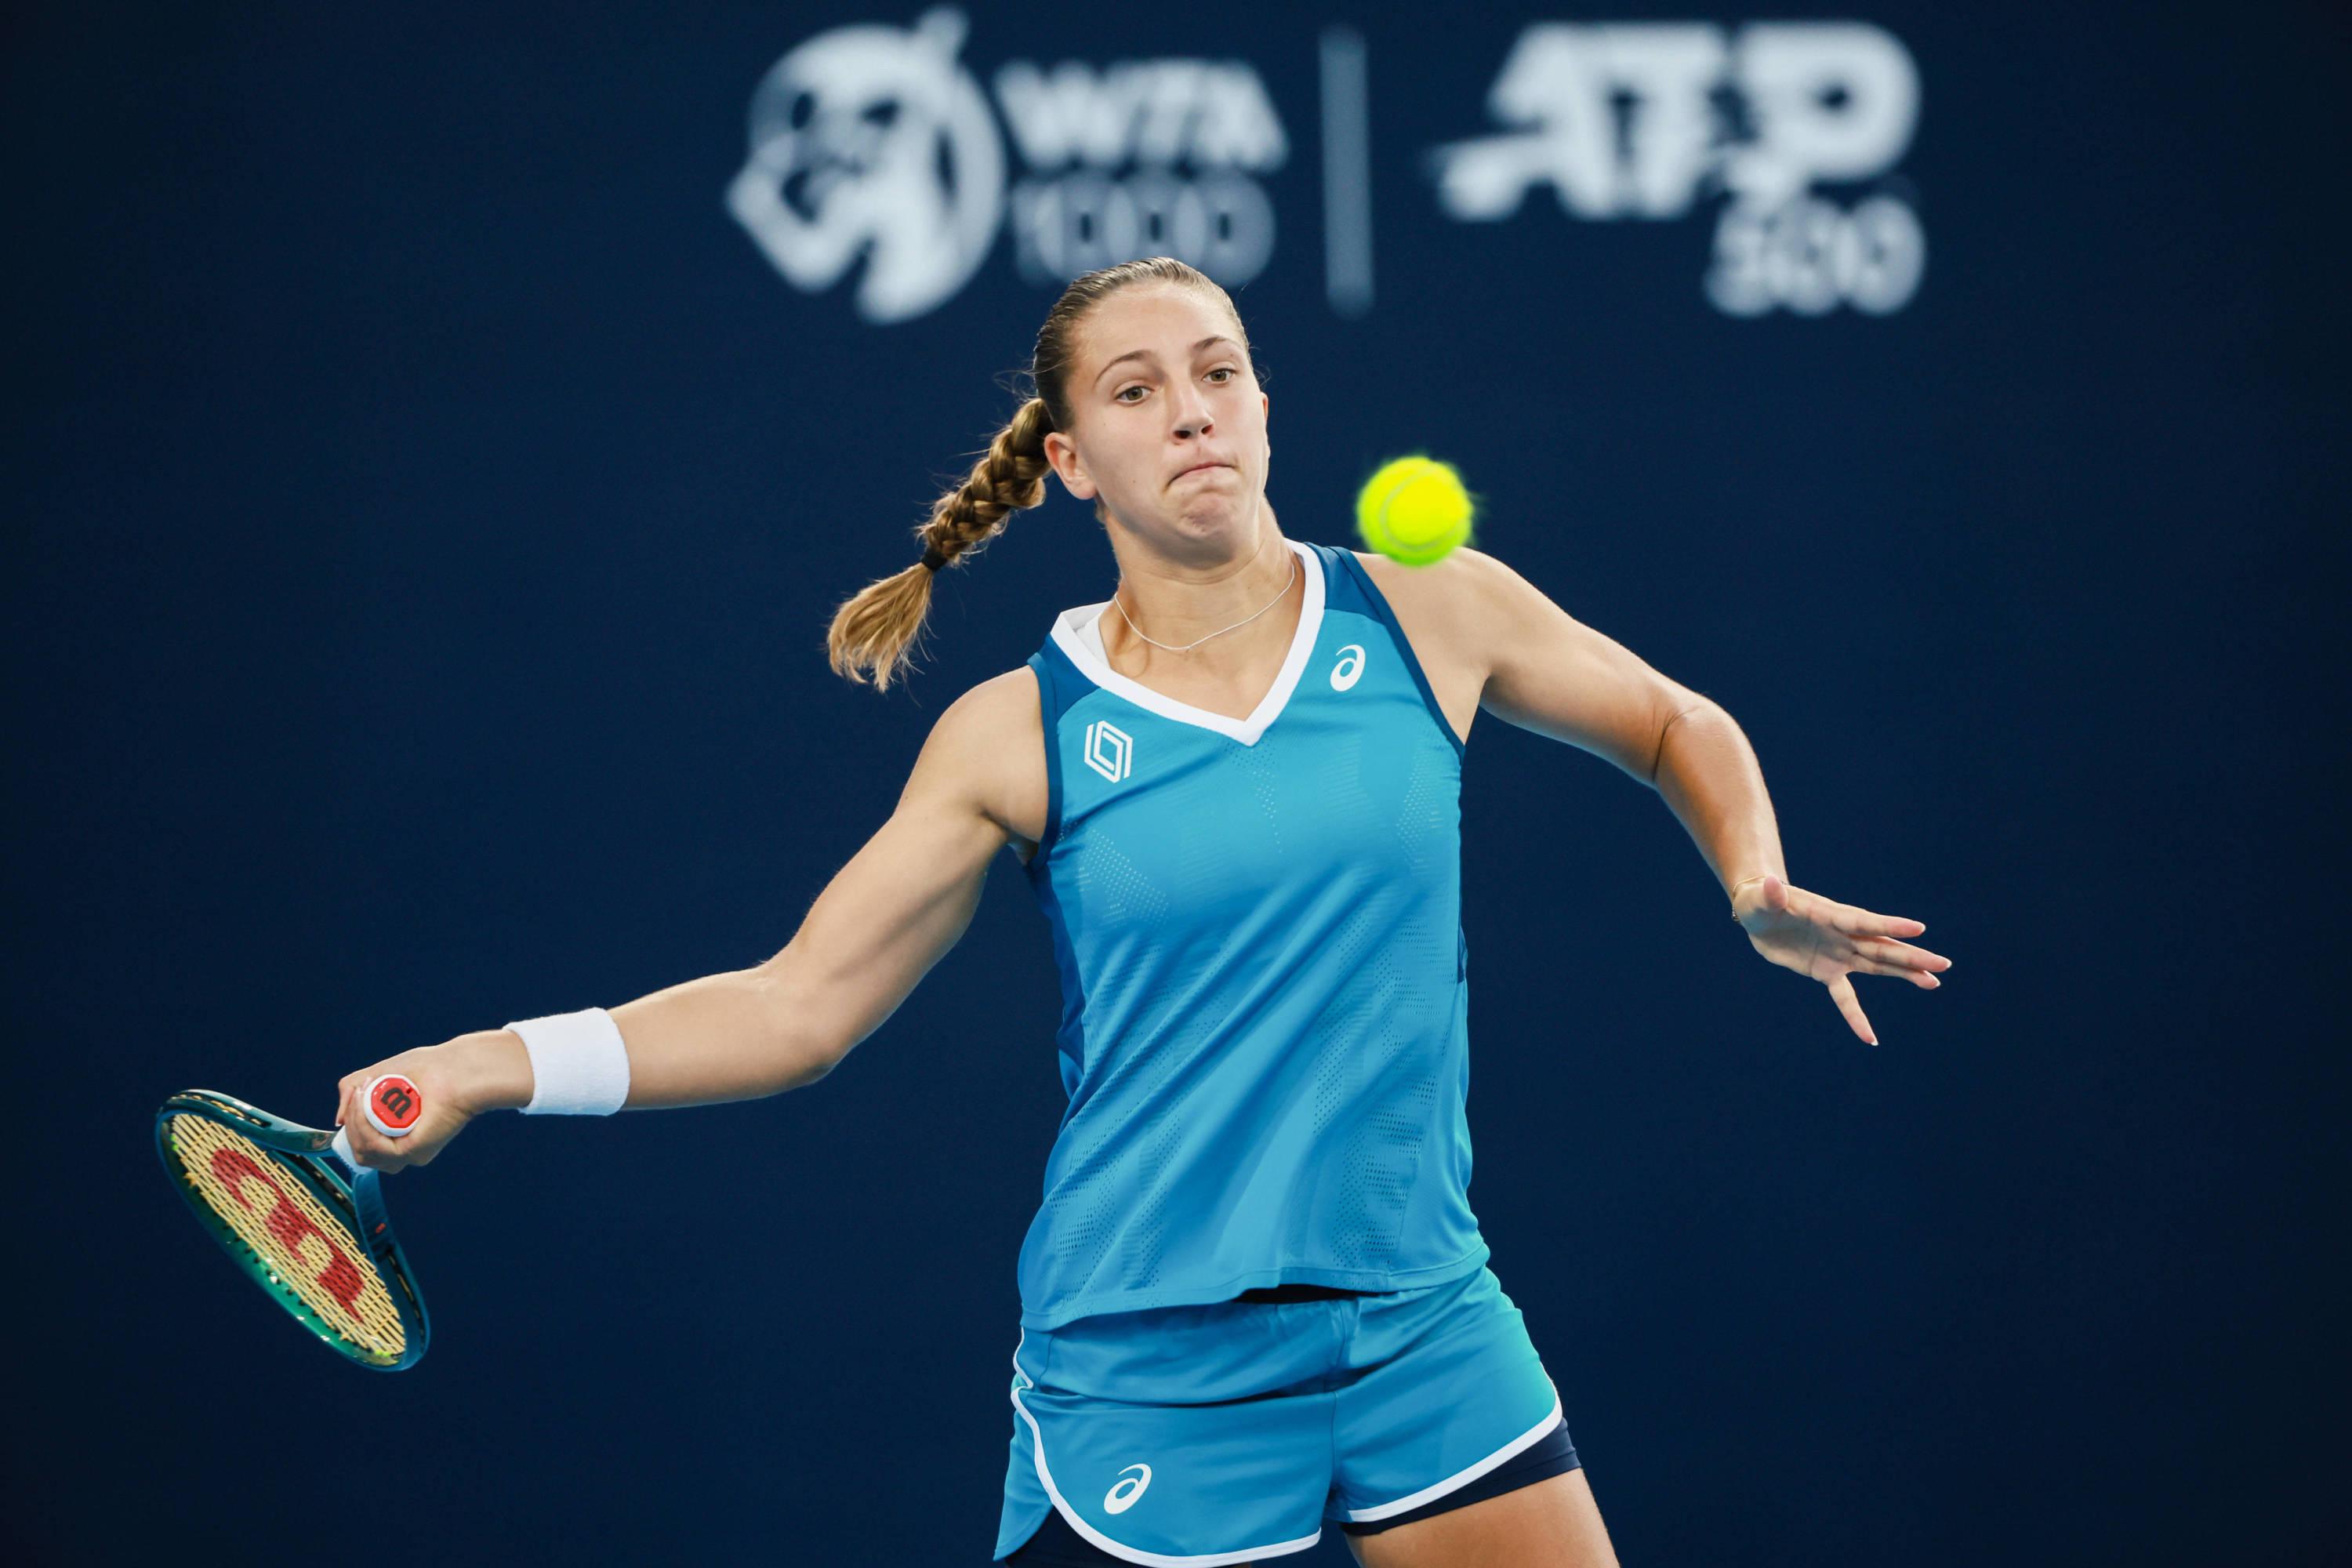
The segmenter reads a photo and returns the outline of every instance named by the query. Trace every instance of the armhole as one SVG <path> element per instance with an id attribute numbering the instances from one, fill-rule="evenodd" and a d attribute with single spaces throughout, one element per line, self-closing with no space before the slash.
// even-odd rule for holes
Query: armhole
<path id="1" fill-rule="evenodd" d="M 1389 602 L 1350 549 L 1336 546 L 1320 546 L 1336 553 L 1339 563 L 1360 590 L 1398 647 L 1433 721 L 1460 760 L 1466 751 L 1462 737 L 1455 732 L 1439 703 L 1409 637 L 1400 625 Z"/>
<path id="2" fill-rule="evenodd" d="M 1064 706 L 1049 658 L 1042 650 L 1026 660 L 1038 681 L 1041 727 L 1048 784 L 1047 811 L 1044 827 L 1034 852 L 1024 868 L 1040 874 L 1049 848 L 1058 835 L 1063 804 L 1063 784 L 1059 747 L 1056 743 L 1060 711 Z"/>

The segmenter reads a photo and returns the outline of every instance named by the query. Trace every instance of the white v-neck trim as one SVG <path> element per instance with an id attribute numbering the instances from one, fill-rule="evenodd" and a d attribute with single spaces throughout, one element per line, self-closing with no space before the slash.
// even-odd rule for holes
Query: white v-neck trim
<path id="1" fill-rule="evenodd" d="M 1270 688 L 1249 717 L 1238 719 L 1204 710 L 1157 692 L 1109 668 L 1096 621 L 1110 605 L 1110 600 L 1065 610 L 1051 627 L 1051 637 L 1083 675 L 1101 688 L 1162 717 L 1223 734 L 1243 743 L 1254 744 L 1285 709 L 1312 654 L 1323 616 L 1327 588 L 1321 558 L 1311 547 L 1295 539 L 1284 541 L 1300 559 L 1305 590 L 1299 618 L 1287 655 Z"/>

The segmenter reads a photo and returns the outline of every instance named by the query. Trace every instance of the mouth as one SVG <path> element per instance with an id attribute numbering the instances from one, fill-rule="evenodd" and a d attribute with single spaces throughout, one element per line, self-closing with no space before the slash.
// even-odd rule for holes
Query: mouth
<path id="1" fill-rule="evenodd" d="M 1221 462 L 1208 462 L 1196 465 L 1181 471 L 1176 477 L 1176 480 L 1181 480 L 1197 474 L 1225 468 L 1231 466 Z"/>

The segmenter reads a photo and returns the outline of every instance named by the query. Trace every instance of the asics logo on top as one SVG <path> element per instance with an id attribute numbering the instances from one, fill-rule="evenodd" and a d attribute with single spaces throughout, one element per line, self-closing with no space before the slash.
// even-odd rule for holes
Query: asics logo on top
<path id="1" fill-rule="evenodd" d="M 1086 732 L 1085 759 L 1087 765 L 1112 783 L 1120 782 L 1131 773 L 1133 745 L 1132 738 L 1108 721 L 1098 721 L 1088 725 Z"/>
<path id="2" fill-rule="evenodd" d="M 1120 1514 L 1132 1507 L 1149 1487 L 1152 1476 L 1150 1465 L 1139 1463 L 1126 1468 L 1119 1473 L 1122 1478 L 1106 1495 L 1102 1507 L 1110 1514 Z M 1140 1471 L 1139 1477 L 1129 1472 Z"/>
<path id="3" fill-rule="evenodd" d="M 1347 645 L 1339 650 L 1343 657 L 1330 673 L 1330 684 L 1335 690 L 1346 691 L 1355 684 L 1361 675 L 1366 657 L 1362 645 Z"/>

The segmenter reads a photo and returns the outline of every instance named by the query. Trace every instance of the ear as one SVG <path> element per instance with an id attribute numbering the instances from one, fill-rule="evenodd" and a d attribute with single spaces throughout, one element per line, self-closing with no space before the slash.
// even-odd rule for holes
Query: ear
<path id="1" fill-rule="evenodd" d="M 1044 443 L 1045 456 L 1070 495 L 1081 500 L 1093 499 L 1097 492 L 1097 487 L 1088 475 L 1074 442 L 1063 432 L 1054 431 L 1045 436 Z"/>

